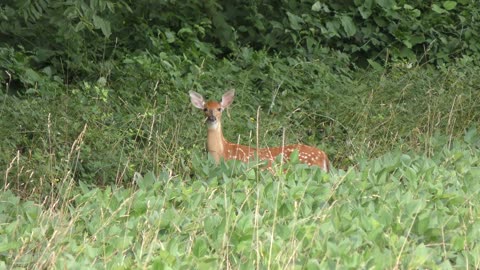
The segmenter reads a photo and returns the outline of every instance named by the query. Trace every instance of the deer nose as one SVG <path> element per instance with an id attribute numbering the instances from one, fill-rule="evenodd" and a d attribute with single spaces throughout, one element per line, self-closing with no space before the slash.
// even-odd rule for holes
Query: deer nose
<path id="1" fill-rule="evenodd" d="M 213 115 L 208 115 L 207 117 L 207 121 L 211 122 L 215 122 L 216 121 L 216 117 Z"/>

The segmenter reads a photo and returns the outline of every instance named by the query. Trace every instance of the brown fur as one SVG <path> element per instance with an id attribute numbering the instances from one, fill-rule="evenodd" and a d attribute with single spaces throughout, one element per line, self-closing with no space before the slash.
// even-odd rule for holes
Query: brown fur
<path id="1" fill-rule="evenodd" d="M 222 95 L 222 102 L 210 101 L 205 102 L 200 94 L 190 91 L 191 102 L 196 107 L 204 110 L 208 129 L 207 138 L 207 150 L 218 163 L 222 159 L 227 160 L 234 159 L 246 162 L 255 158 L 256 153 L 260 160 L 268 160 L 268 167 L 277 156 L 282 155 L 284 160 L 287 161 L 294 150 L 298 150 L 298 157 L 300 162 L 307 164 L 311 166 L 315 165 L 328 172 L 330 168 L 330 163 L 326 154 L 317 148 L 301 144 L 290 145 L 279 147 L 273 147 L 257 149 L 247 146 L 232 143 L 227 141 L 223 136 L 221 125 L 221 118 L 223 110 L 229 106 L 233 101 L 234 91 L 231 90 Z"/>

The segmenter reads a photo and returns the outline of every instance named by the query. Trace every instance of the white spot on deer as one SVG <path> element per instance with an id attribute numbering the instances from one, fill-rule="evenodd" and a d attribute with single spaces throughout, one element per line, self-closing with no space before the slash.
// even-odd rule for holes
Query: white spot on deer
<path id="1" fill-rule="evenodd" d="M 309 165 L 313 163 L 320 165 L 321 163 L 323 169 L 328 170 L 329 162 L 326 154 L 318 149 L 309 146 L 297 144 L 297 145 L 284 146 L 272 148 L 267 148 L 256 150 L 247 146 L 243 146 L 226 141 L 222 134 L 221 125 L 220 126 L 222 111 L 231 105 L 233 101 L 235 93 L 233 89 L 223 94 L 221 102 L 209 101 L 207 103 L 201 95 L 193 91 L 189 92 L 191 103 L 195 107 L 206 111 L 206 116 L 213 116 L 217 119 L 214 121 L 207 121 L 207 125 L 209 131 L 207 139 L 209 148 L 207 150 L 211 153 L 215 153 L 219 156 L 225 159 L 232 159 L 247 160 L 257 155 L 260 159 L 272 161 L 280 154 L 283 160 L 288 160 L 292 151 L 297 151 L 299 160 Z"/>

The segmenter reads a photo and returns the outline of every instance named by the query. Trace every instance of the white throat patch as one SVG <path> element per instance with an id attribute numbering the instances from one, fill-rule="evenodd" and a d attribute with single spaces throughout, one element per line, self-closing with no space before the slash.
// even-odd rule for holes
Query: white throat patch
<path id="1" fill-rule="evenodd" d="M 216 122 L 207 122 L 207 125 L 208 129 L 217 129 L 218 127 L 218 121 L 214 121 Z"/>

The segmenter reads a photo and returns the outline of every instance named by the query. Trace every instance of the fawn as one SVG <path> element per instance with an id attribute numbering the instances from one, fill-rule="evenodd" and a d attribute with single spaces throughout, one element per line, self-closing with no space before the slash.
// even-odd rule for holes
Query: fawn
<path id="1" fill-rule="evenodd" d="M 221 124 L 221 118 L 223 110 L 232 104 L 235 93 L 233 89 L 226 92 L 222 97 L 221 102 L 211 101 L 205 101 L 203 96 L 193 91 L 189 92 L 192 104 L 197 108 L 202 109 L 206 117 L 207 129 L 207 149 L 217 163 L 222 159 L 227 160 L 234 159 L 246 162 L 258 154 L 258 159 L 268 161 L 268 167 L 270 167 L 272 162 L 278 155 L 282 154 L 282 158 L 287 161 L 294 150 L 298 150 L 298 157 L 300 162 L 310 165 L 315 165 L 328 172 L 330 168 L 330 164 L 326 153 L 314 147 L 301 144 L 290 145 L 277 147 L 262 148 L 258 149 L 251 147 L 232 143 L 226 140 L 223 136 Z"/>

